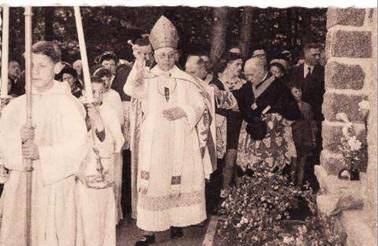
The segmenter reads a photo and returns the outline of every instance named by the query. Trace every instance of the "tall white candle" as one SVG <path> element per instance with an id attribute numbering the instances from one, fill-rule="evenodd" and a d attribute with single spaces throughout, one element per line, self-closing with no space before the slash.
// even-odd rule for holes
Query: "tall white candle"
<path id="1" fill-rule="evenodd" d="M 0 96 L 1 98 L 5 98 L 8 94 L 8 64 L 9 44 L 9 7 L 7 6 L 3 6 L 2 10 L 3 14 L 2 27 L 2 46 L 1 67 L 1 92 Z"/>
<path id="2" fill-rule="evenodd" d="M 91 83 L 90 79 L 90 75 L 88 61 L 85 41 L 83 28 L 80 11 L 80 7 L 78 6 L 74 6 L 74 10 L 75 16 L 76 26 L 77 30 L 81 56 L 84 79 L 85 89 L 88 102 L 91 103 L 93 102 L 93 96 Z"/>

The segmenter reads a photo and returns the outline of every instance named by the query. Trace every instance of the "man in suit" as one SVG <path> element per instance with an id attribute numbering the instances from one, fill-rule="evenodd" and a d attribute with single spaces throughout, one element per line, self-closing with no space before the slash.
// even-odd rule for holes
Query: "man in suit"
<path id="1" fill-rule="evenodd" d="M 257 48 L 253 51 L 251 59 L 252 58 L 256 58 L 260 59 L 264 66 L 267 66 L 268 62 L 267 64 L 267 54 L 265 50 L 261 47 Z"/>
<path id="2" fill-rule="evenodd" d="M 17 97 L 24 94 L 25 92 L 25 86 L 24 73 L 21 71 L 21 67 L 18 61 L 12 59 L 9 63 L 8 69 L 9 85 L 9 89 L 8 94 L 12 96 L 13 97 Z"/>
<path id="3" fill-rule="evenodd" d="M 293 82 L 298 83 L 302 90 L 303 94 L 303 100 L 311 105 L 314 113 L 314 117 L 318 130 L 316 138 L 316 147 L 313 156 L 313 164 L 319 164 L 320 160 L 320 153 L 322 149 L 322 143 L 321 132 L 322 122 L 324 118 L 322 111 L 323 96 L 325 92 L 324 85 L 324 67 L 320 65 L 321 53 L 321 48 L 318 44 L 312 43 L 307 43 L 304 48 L 304 57 L 305 63 L 293 68 L 291 74 L 289 81 Z M 312 177 L 313 171 L 313 166 L 312 164 L 308 174 Z"/>

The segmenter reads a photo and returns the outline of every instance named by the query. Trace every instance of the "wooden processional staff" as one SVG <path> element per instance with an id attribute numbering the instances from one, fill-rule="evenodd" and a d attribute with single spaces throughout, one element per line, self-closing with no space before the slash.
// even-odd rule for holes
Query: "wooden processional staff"
<path id="1" fill-rule="evenodd" d="M 31 97 L 32 93 L 31 78 L 31 58 L 32 36 L 32 8 L 29 6 L 25 8 L 25 75 L 26 107 L 26 126 L 32 128 L 32 102 Z M 9 6 L 3 6 L 2 11 L 3 11 L 2 28 L 2 54 L 1 61 L 1 92 L 0 96 L 1 102 L 0 110 L 6 105 L 9 100 L 8 91 L 8 66 L 9 44 Z M 32 160 L 28 159 L 24 159 L 26 174 L 26 198 L 25 202 L 26 206 L 26 224 L 24 233 L 25 237 L 26 246 L 31 246 L 31 211 L 32 189 Z M 0 164 L 0 183 L 6 182 L 8 178 L 8 174 L 4 167 Z"/>
<path id="2" fill-rule="evenodd" d="M 31 83 L 32 81 L 31 72 L 31 68 L 32 44 L 32 6 L 27 6 L 24 13 L 25 17 L 25 80 L 26 102 L 26 127 L 31 128 L 33 127 L 32 122 L 32 87 Z M 31 228 L 32 220 L 31 216 L 32 200 L 32 171 L 33 169 L 32 164 L 33 164 L 31 159 L 25 159 L 26 175 L 26 234 L 26 246 L 32 246 Z M 28 141 L 33 141 L 32 139 Z"/>

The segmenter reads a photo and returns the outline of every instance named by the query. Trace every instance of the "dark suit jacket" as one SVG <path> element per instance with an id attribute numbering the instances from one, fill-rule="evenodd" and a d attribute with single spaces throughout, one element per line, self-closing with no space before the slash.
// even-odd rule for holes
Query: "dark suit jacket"
<path id="1" fill-rule="evenodd" d="M 302 100 L 308 103 L 312 106 L 315 121 L 320 122 L 324 120 L 324 117 L 321 110 L 323 101 L 323 96 L 325 92 L 324 85 L 324 68 L 320 65 L 316 65 L 313 70 L 311 74 L 304 78 L 304 64 L 293 68 L 289 77 L 289 82 L 293 82 L 299 84 L 302 90 L 303 95 L 302 96 Z"/>
<path id="2" fill-rule="evenodd" d="M 20 96 L 24 94 L 25 94 L 25 79 L 24 74 L 22 74 L 19 79 L 16 80 L 9 78 L 10 87 L 10 91 L 7 93 L 10 95 L 16 97 Z"/>
<path id="3" fill-rule="evenodd" d="M 120 96 L 122 101 L 130 101 L 131 99 L 131 97 L 124 93 L 123 88 L 125 84 L 132 67 L 133 64 L 131 64 L 131 66 L 124 64 L 117 66 L 116 74 L 112 83 L 111 88 L 118 92 Z"/>

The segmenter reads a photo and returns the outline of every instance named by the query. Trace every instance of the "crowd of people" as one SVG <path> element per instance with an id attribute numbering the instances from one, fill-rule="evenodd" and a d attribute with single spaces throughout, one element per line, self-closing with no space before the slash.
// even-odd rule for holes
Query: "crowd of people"
<path id="1" fill-rule="evenodd" d="M 322 105 L 324 90 L 324 70 L 321 64 L 321 46 L 310 42 L 303 47 L 303 58 L 294 64 L 290 51 L 284 50 L 278 54 L 268 54 L 264 48 L 255 49 L 251 57 L 244 59 L 239 48 L 231 47 L 217 61 L 211 62 L 208 54 L 199 52 L 188 54 L 184 66 L 180 66 L 177 48 L 179 38 L 175 26 L 163 16 L 157 22 L 149 34 L 130 43 L 135 61 L 126 61 L 118 58 L 114 52 L 108 51 L 100 54 L 91 68 L 91 92 L 87 92 L 77 42 L 70 42 L 70 51 L 61 51 L 58 42 L 40 41 L 33 45 L 32 67 L 33 101 L 33 127 L 25 126 L 25 101 L 24 74 L 18 61 L 9 61 L 9 94 L 12 98 L 10 103 L 2 108 L 0 123 L 0 149 L 2 165 L 10 172 L 2 196 L 2 219 L 0 245 L 20 245 L 26 227 L 23 198 L 25 194 L 23 159 L 33 160 L 32 231 L 33 245 L 115 245 L 115 228 L 130 212 L 144 235 L 135 245 L 154 244 L 156 233 L 170 229 L 172 240 L 183 236 L 183 227 L 203 224 L 207 217 L 218 213 L 221 190 L 238 183 L 239 178 L 252 172 L 254 165 L 264 165 L 274 173 L 286 175 L 299 187 L 308 182 L 316 189 L 313 165 L 318 164 L 322 144 L 321 139 Z M 130 196 L 123 197 L 126 183 L 131 183 Z M 124 199 L 131 199 L 131 209 L 125 209 Z"/>

